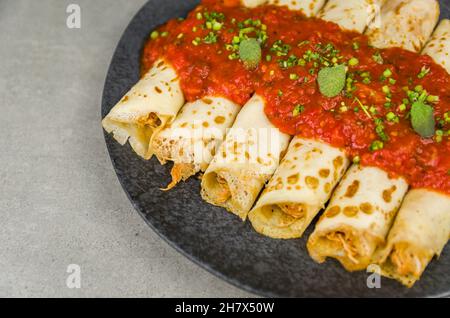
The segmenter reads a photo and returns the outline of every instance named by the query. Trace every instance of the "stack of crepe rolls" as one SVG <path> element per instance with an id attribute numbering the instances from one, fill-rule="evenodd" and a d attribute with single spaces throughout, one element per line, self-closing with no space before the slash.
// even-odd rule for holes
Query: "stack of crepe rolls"
<path id="1" fill-rule="evenodd" d="M 280 132 L 267 118 L 264 111 L 265 101 L 261 96 L 255 94 L 243 107 L 236 120 L 203 177 L 201 194 L 204 200 L 214 205 L 223 207 L 245 220 L 249 212 L 261 190 L 273 174 L 278 166 L 281 158 L 289 143 L 290 136 Z"/>
<path id="2" fill-rule="evenodd" d="M 268 0 L 268 4 L 283 6 L 287 6 L 289 9 L 294 10 L 299 10 L 303 12 L 306 16 L 315 16 L 320 10 L 323 6 L 325 4 L 326 0 L 310 0 L 306 1 L 302 0 Z"/>
<path id="3" fill-rule="evenodd" d="M 154 65 L 141 79 L 112 109 L 102 122 L 103 127 L 108 133 L 112 133 L 116 141 L 123 145 L 128 141 L 133 149 L 137 154 L 145 159 L 149 159 L 153 155 L 150 145 L 152 137 L 168 123 L 173 120 L 183 105 L 185 100 L 180 85 L 180 80 L 174 69 L 167 61 L 160 59 Z"/>
<path id="4" fill-rule="evenodd" d="M 450 235 L 450 196 L 425 189 L 412 189 L 406 196 L 388 237 L 386 246 L 376 253 L 375 259 L 377 263 L 381 265 L 381 271 L 383 275 L 396 279 L 410 287 L 419 279 L 427 266 L 434 256 L 439 256 L 447 243 Z M 443 66 L 450 74 L 450 20 L 443 20 L 438 27 L 423 52 L 431 56 L 435 61 Z"/>
<path id="5" fill-rule="evenodd" d="M 135 152 L 144 159 L 150 159 L 154 153 L 152 146 L 152 140 L 160 130 L 173 121 L 184 104 L 185 100 L 180 84 L 180 80 L 175 70 L 167 60 L 159 59 L 153 66 L 140 80 L 113 108 L 107 116 L 103 119 L 102 124 L 105 130 L 112 135 L 117 142 L 123 145 L 128 141 Z M 264 4 L 268 0 L 241 0 L 241 4 L 248 7 L 254 7 Z M 234 106 L 227 103 L 226 107 L 231 110 Z M 197 103 L 196 105 L 191 107 L 199 107 Z M 183 177 L 188 174 L 186 172 Z"/>
<path id="6" fill-rule="evenodd" d="M 286 156 L 252 211 L 249 213 L 249 218 L 256 231 L 271 238 L 288 239 L 299 238 L 317 215 L 325 206 L 331 195 L 333 190 L 344 174 L 349 166 L 350 161 L 344 150 L 329 145 L 321 141 L 306 139 L 298 136 L 293 139 Z M 324 11 L 320 13 L 321 17 L 344 27 L 362 33 L 373 18 L 377 10 L 371 8 L 378 4 L 372 1 L 360 0 L 354 0 L 350 3 L 338 0 L 331 0 L 326 5 Z M 350 25 L 347 20 L 351 21 Z"/>
<path id="7" fill-rule="evenodd" d="M 355 165 L 348 172 L 334 194 L 328 207 L 319 221 L 307 244 L 308 250 L 312 258 L 321 264 L 328 257 L 333 257 L 340 261 L 345 268 L 350 271 L 366 269 L 370 263 L 376 248 L 383 245 L 398 209 L 408 189 L 407 182 L 402 178 L 392 178 L 383 170 L 373 167 L 360 167 Z M 430 36 L 438 20 L 439 14 L 439 6 L 437 2 L 428 0 L 390 0 L 381 10 L 381 22 L 379 26 L 371 25 L 366 33 L 371 43 L 384 47 L 390 45 L 418 51 Z"/>

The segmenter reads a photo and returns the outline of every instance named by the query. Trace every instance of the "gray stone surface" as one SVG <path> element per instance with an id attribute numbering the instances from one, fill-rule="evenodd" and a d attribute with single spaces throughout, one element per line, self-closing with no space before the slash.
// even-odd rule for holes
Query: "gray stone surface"
<path id="1" fill-rule="evenodd" d="M 146 0 L 70 0 L 1 0 L 0 5 L 0 207 L 1 218 L 0 239 L 0 296 L 50 297 L 143 297 L 204 297 L 244 297 L 250 295 L 225 283 L 193 264 L 168 246 L 148 228 L 134 210 L 120 187 L 108 157 L 100 124 L 100 104 L 105 75 L 116 45 L 123 31 L 134 14 Z M 71 3 L 78 3 L 82 9 L 82 29 L 72 31 L 66 27 L 66 6 Z M 80 264 L 82 283 L 81 289 L 69 289 L 66 285 L 68 264 Z"/>

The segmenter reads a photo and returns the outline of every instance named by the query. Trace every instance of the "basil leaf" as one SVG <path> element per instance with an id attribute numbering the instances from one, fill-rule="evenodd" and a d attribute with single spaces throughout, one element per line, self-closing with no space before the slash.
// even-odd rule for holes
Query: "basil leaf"
<path id="1" fill-rule="evenodd" d="M 240 58 L 243 62 L 246 68 L 253 69 L 257 67 L 261 60 L 262 54 L 260 44 L 255 38 L 245 39 L 245 40 L 241 41 L 239 48 L 239 52 Z"/>
<path id="2" fill-rule="evenodd" d="M 435 132 L 435 120 L 433 108 L 421 101 L 416 101 L 418 102 L 413 103 L 411 110 L 411 121 L 413 129 L 422 137 L 425 138 L 432 137 Z"/>
<path id="3" fill-rule="evenodd" d="M 343 65 L 337 65 L 337 66 L 325 68 L 321 69 L 318 75 L 318 81 L 320 92 L 327 97 L 334 97 L 340 94 L 340 92 L 344 89 L 346 81 L 346 67 Z"/>

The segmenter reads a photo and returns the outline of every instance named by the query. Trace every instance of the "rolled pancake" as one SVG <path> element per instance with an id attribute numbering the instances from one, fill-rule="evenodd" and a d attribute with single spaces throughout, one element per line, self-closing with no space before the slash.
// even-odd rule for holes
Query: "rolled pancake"
<path id="1" fill-rule="evenodd" d="M 409 192 L 406 197 L 388 237 L 387 245 L 376 254 L 375 261 L 381 265 L 382 275 L 393 278 L 410 287 L 419 279 L 427 266 L 434 256 L 439 256 L 449 239 L 450 233 L 450 200 L 448 195 L 438 193 L 430 190 L 422 189 L 414 189 Z"/>
<path id="2" fill-rule="evenodd" d="M 434 256 L 439 256 L 448 241 L 450 234 L 450 196 L 425 189 L 414 189 L 407 194 L 388 237 L 386 246 L 376 253 L 375 260 L 381 266 L 382 274 L 399 281 L 408 287 L 412 287 L 422 274 Z M 449 45 L 450 24 L 448 20 L 443 20 L 422 53 L 428 54 L 445 67 L 450 66 Z"/>
<path id="3" fill-rule="evenodd" d="M 255 94 L 243 107 L 236 120 L 207 170 L 202 179 L 202 189 L 201 193 L 204 200 L 214 205 L 223 207 L 245 220 L 247 215 L 264 185 L 274 173 L 279 164 L 283 153 L 289 144 L 290 136 L 282 133 L 269 121 L 264 112 L 265 102 L 263 98 Z"/>
<path id="4" fill-rule="evenodd" d="M 326 0 L 269 0 L 269 4 L 277 5 L 282 6 L 287 6 L 289 9 L 294 10 L 298 10 L 302 11 L 305 15 L 309 17 L 311 16 L 315 16 L 320 10 L 323 6 L 325 4 Z"/>
<path id="5" fill-rule="evenodd" d="M 412 51 L 419 52 L 431 35 L 438 21 L 440 10 L 438 1 L 434 0 L 388 0 L 381 10 L 380 21 L 376 20 L 370 25 L 366 34 L 369 36 L 372 45 L 379 48 L 400 47 Z"/>
<path id="6" fill-rule="evenodd" d="M 433 58 L 435 62 L 441 65 L 450 73 L 450 20 L 446 19 L 441 21 L 439 25 L 433 34 L 430 40 L 423 51 L 423 54 L 427 54 Z"/>
<path id="7" fill-rule="evenodd" d="M 274 238 L 286 239 L 299 238 L 303 233 L 328 200 L 332 191 L 345 172 L 349 165 L 349 161 L 344 151 L 319 141 L 306 140 L 296 136 L 291 143 L 288 152 L 258 201 L 255 207 L 249 214 L 249 218 L 256 231 L 264 235 Z"/>
<path id="8" fill-rule="evenodd" d="M 323 10 L 319 17 L 325 20 L 339 24 L 344 29 L 355 31 L 362 33 L 375 17 L 380 10 L 381 6 L 385 0 L 348 0 L 344 1 L 340 0 L 329 0 Z"/>
<path id="9" fill-rule="evenodd" d="M 117 142 L 123 145 L 128 141 L 135 152 L 143 158 L 148 159 L 152 156 L 152 152 L 150 148 L 150 143 L 152 136 L 169 122 L 173 120 L 184 103 L 184 97 L 180 85 L 180 81 L 173 67 L 163 60 L 158 60 L 150 71 L 145 74 L 143 78 L 115 105 L 108 115 L 103 119 L 102 124 L 104 128 L 108 133 L 112 133 Z"/>
<path id="10" fill-rule="evenodd" d="M 348 173 L 352 179 L 359 180 L 358 191 L 360 198 L 367 198 L 358 204 L 368 204 L 372 207 L 381 207 L 373 213 L 365 213 L 364 218 L 365 222 L 355 223 L 355 218 L 352 214 L 357 212 L 356 207 L 363 208 L 357 205 L 349 205 L 348 198 L 337 192 L 333 195 L 332 202 L 322 218 L 318 222 L 315 230 L 311 236 L 307 245 L 310 254 L 317 262 L 324 262 L 327 257 L 333 257 L 339 260 L 347 270 L 363 270 L 369 265 L 375 249 L 383 244 L 403 198 L 408 188 L 406 181 L 402 178 L 395 179 L 389 178 L 388 174 L 379 168 L 371 167 L 361 167 L 354 165 Z M 400 20 L 410 20 L 415 13 L 411 9 L 417 6 L 416 2 L 420 4 L 423 0 L 401 1 L 405 5 L 399 5 L 397 0 L 388 3 L 398 3 L 390 10 L 399 10 L 403 14 L 398 16 L 382 10 L 383 22 L 394 25 Z M 389 188 L 393 190 L 391 204 L 384 206 L 378 202 L 385 199 L 384 194 L 389 192 Z M 414 38 L 417 34 L 417 30 L 413 28 L 401 31 L 406 33 L 406 38 Z M 345 207 L 351 207 L 354 212 L 342 213 L 337 217 L 326 217 L 344 210 Z M 384 38 L 389 41 L 396 36 L 389 32 Z M 435 11 L 434 6 L 430 6 L 425 9 L 429 13 Z M 381 192 L 382 196 L 373 196 Z M 394 194 L 400 200 L 394 200 Z M 375 178 L 381 182 L 374 183 Z M 377 231 L 372 231 L 375 225 Z M 426 38 L 425 34 L 420 35 Z M 348 176 L 343 178 L 348 180 Z M 409 42 L 405 42 L 407 46 Z"/>
<path id="11" fill-rule="evenodd" d="M 174 161 L 174 166 L 172 172 L 172 182 L 167 189 L 169 189 L 175 186 L 179 181 L 184 180 L 201 171 L 205 171 L 216 152 L 218 147 L 224 139 L 227 129 L 231 127 L 241 107 L 227 99 L 219 97 L 207 97 L 192 103 L 187 103 L 181 110 L 174 122 L 170 124 L 165 128 L 153 139 L 152 146 L 156 156 L 163 164 L 169 161 Z"/>
<path id="12" fill-rule="evenodd" d="M 364 270 L 370 263 L 373 253 L 379 245 L 384 243 L 394 217 L 408 188 L 407 183 L 401 178 L 390 178 L 381 170 L 377 168 L 365 167 L 364 168 L 354 165 L 346 174 L 337 188 L 330 203 L 318 223 L 314 232 L 309 239 L 307 246 L 310 254 L 313 259 L 321 264 L 328 257 L 333 257 L 339 260 L 348 271 Z"/>

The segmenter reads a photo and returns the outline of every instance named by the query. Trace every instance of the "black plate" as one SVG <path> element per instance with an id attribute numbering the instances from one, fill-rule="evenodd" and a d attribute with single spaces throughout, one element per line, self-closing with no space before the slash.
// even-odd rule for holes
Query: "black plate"
<path id="1" fill-rule="evenodd" d="M 105 135 L 106 143 L 117 175 L 131 202 L 150 227 L 172 246 L 193 261 L 214 274 L 237 286 L 252 292 L 266 296 L 311 297 L 331 296 L 370 297 L 433 296 L 450 295 L 450 246 L 445 250 L 439 261 L 435 261 L 430 265 L 421 281 L 412 289 L 405 288 L 396 282 L 382 278 L 382 289 L 369 289 L 366 282 L 368 274 L 363 272 L 355 273 L 348 273 L 333 260 L 321 266 L 313 262 L 306 251 L 305 244 L 312 227 L 301 240 L 280 241 L 267 238 L 257 234 L 248 223 L 242 223 L 234 216 L 219 208 L 214 207 L 203 202 L 199 196 L 200 182 L 194 178 L 169 192 L 163 192 L 158 189 L 168 184 L 170 167 L 161 165 L 154 159 L 149 162 L 142 160 L 127 146 L 122 147 L 109 136 Z M 102 117 L 106 116 L 111 109 L 139 78 L 139 59 L 142 47 L 151 30 L 170 19 L 186 15 L 200 1 L 196 0 L 151 0 L 143 7 L 128 26 L 115 52 L 105 84 L 102 105 Z M 450 17 L 449 0 L 441 0 L 444 17 Z"/>

